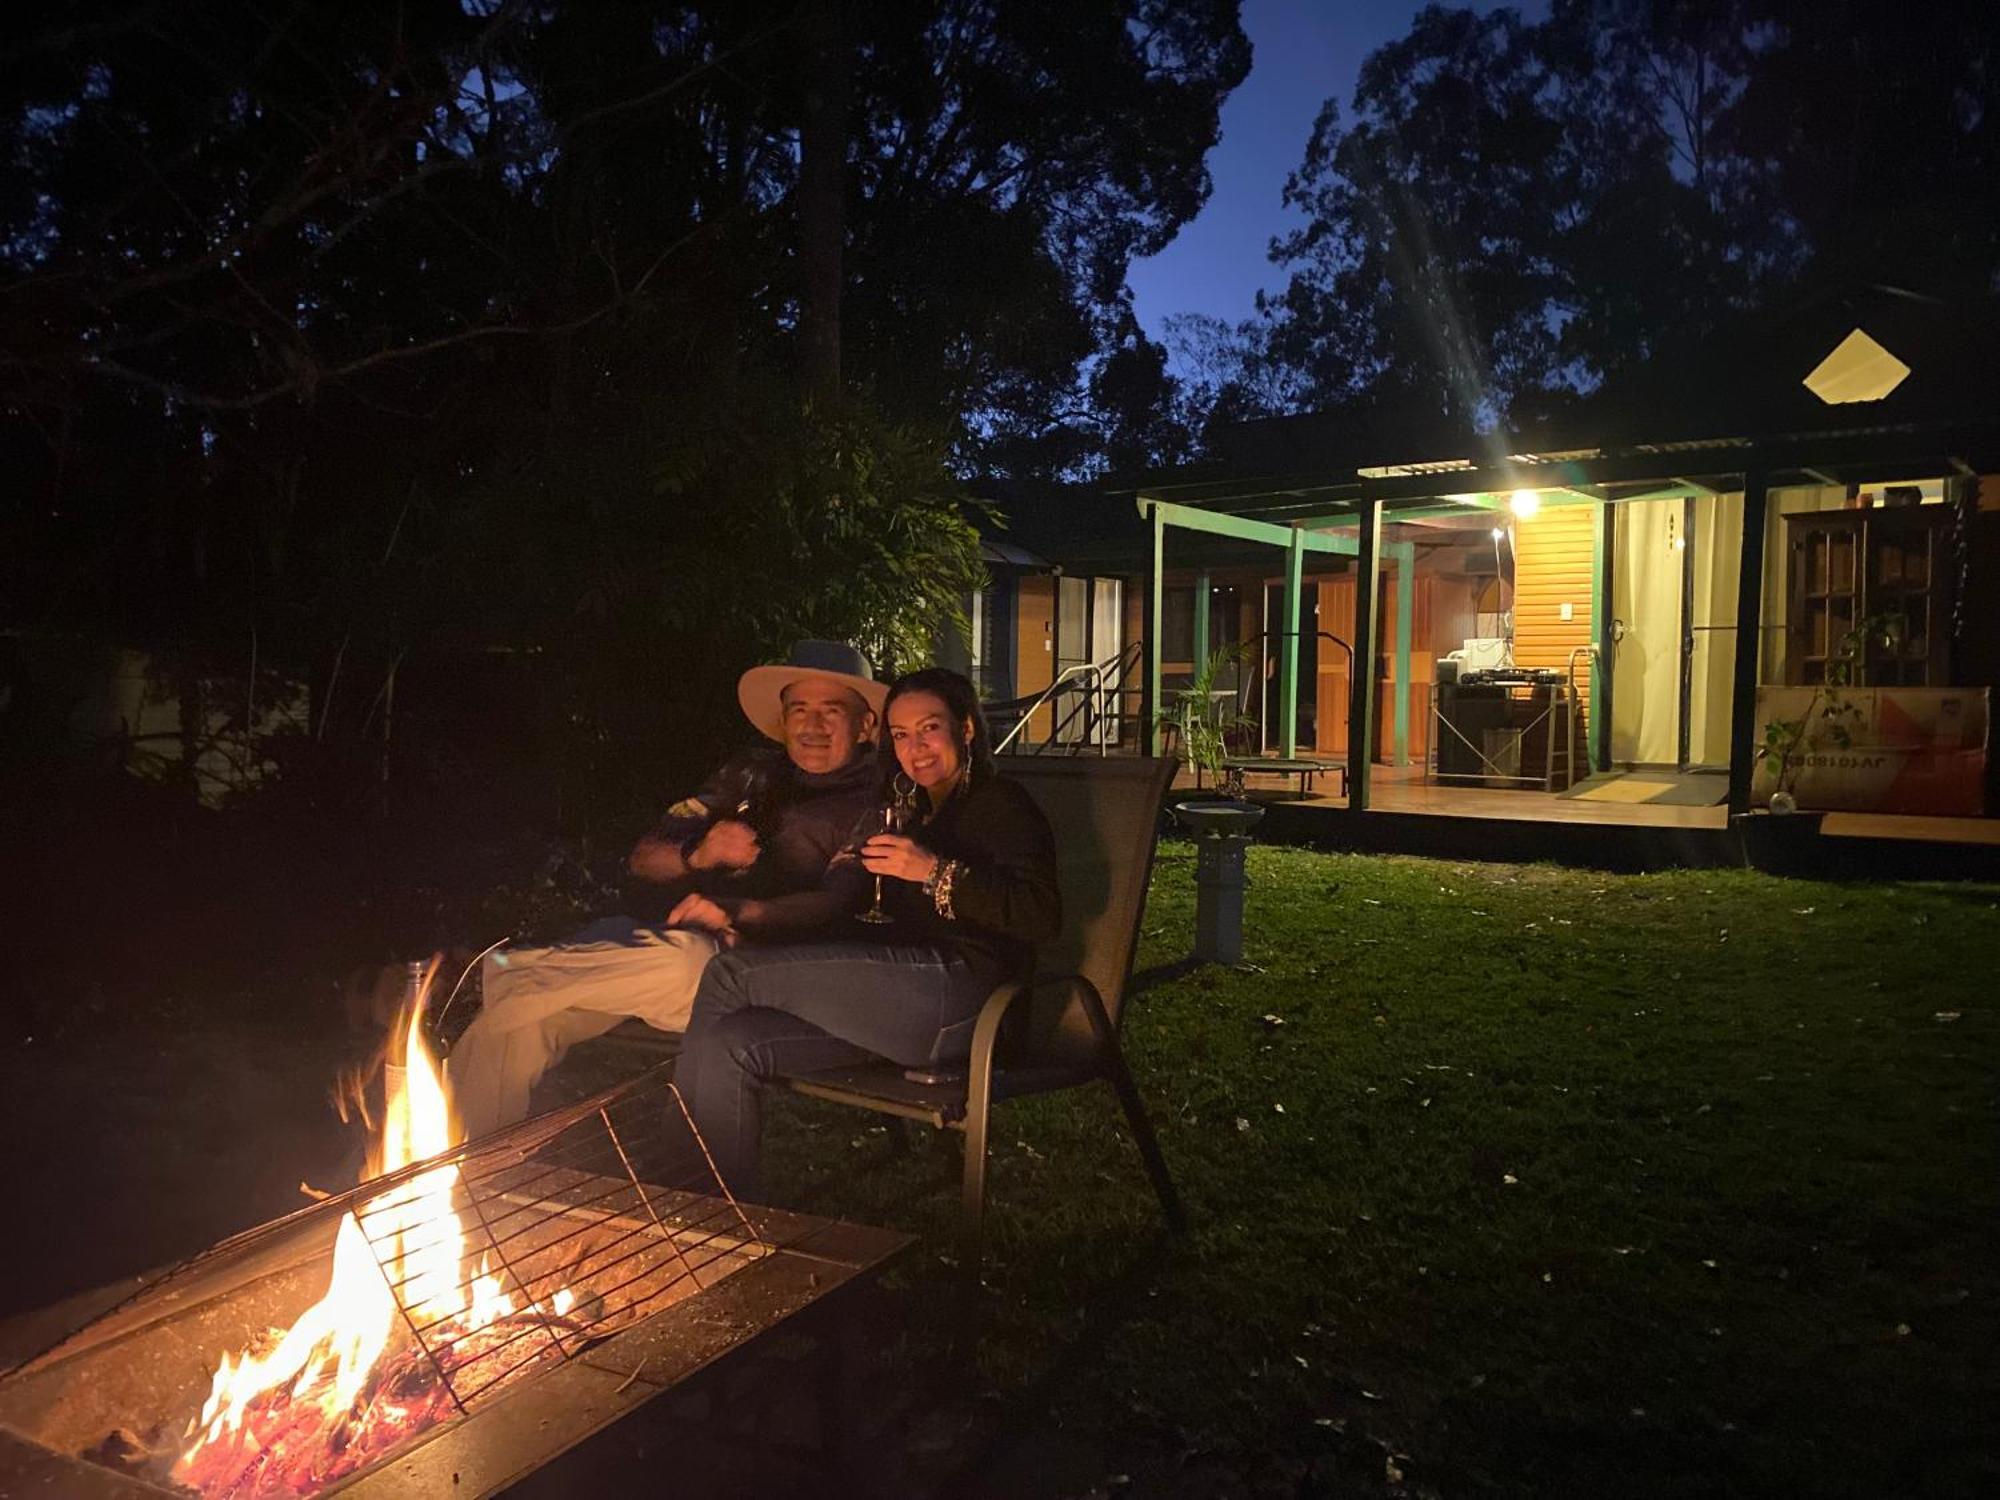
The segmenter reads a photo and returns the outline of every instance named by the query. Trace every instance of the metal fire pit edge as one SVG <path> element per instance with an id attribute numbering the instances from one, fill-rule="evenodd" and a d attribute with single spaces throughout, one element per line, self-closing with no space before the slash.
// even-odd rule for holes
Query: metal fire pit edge
<path id="1" fill-rule="evenodd" d="M 393 1496 L 487 1497 L 515 1484 L 660 1395 L 667 1393 L 806 1310 L 830 1304 L 849 1286 L 869 1280 L 916 1241 L 898 1232 L 744 1205 L 761 1238 L 778 1248 L 695 1298 L 686 1299 L 435 1430 L 428 1441 L 328 1492 L 377 1500 Z"/>
<path id="2" fill-rule="evenodd" d="M 469 1500 L 505 1489 L 665 1393 L 809 1312 L 815 1317 L 840 1314 L 855 1289 L 917 1242 L 901 1232 L 743 1203 L 741 1210 L 764 1252 L 714 1283 L 475 1405 L 472 1411 L 436 1426 L 414 1443 L 320 1493 L 350 1496 L 447 1496 Z M 148 1324 L 225 1294 L 292 1256 L 278 1233 L 298 1218 L 328 1211 L 324 1203 L 247 1231 L 178 1266 L 113 1283 L 43 1309 L 0 1321 L 0 1376 L 13 1377 L 113 1340 L 128 1319 Z M 45 1445 L 8 1421 L 0 1420 L 0 1499 L 147 1500 L 188 1494 Z M 616 1088 L 526 1124 L 524 1151 L 620 1091 Z M 428 1167 L 419 1163 L 329 1200 L 340 1208 Z M 236 1257 L 223 1293 L 203 1284 L 198 1272 L 228 1254 Z"/>

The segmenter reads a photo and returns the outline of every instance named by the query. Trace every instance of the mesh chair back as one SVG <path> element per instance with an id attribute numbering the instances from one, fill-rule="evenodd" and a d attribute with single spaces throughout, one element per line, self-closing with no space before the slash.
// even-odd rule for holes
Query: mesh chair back
<path id="1" fill-rule="evenodd" d="M 1117 1028 L 1138 939 L 1163 798 L 1175 768 L 1173 761 L 1152 758 L 1098 757 L 1003 757 L 1003 773 L 1030 793 L 1050 821 L 1056 837 L 1063 913 L 1062 932 L 1039 952 L 1038 978 L 1082 974 L 1100 991 L 1113 1028 Z M 1048 983 L 1037 991 L 1026 1038 L 1014 1057 L 1016 1064 L 1065 1066 L 1090 1063 L 1098 1054 L 1094 1034 L 1072 986 Z"/>

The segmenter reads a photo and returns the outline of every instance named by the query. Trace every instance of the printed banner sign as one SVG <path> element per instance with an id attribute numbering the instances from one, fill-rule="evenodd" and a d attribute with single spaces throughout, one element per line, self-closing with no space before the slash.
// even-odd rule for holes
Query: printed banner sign
<path id="1" fill-rule="evenodd" d="M 1757 689 L 1759 743 L 1765 724 L 1809 719 L 1786 780 L 1800 808 L 1959 816 L 1983 815 L 1989 717 L 1988 688 L 1856 688 L 1835 690 L 1767 685 Z M 1753 801 L 1761 805 L 1779 788 L 1776 768 L 1760 762 L 1752 790 Z M 1846 729 L 1849 743 L 1842 747 L 1830 729 L 1836 724 Z"/>

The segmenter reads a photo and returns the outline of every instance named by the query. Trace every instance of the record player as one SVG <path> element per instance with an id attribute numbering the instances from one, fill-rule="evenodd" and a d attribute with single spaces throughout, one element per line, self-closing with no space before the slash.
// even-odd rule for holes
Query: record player
<path id="1" fill-rule="evenodd" d="M 1563 679 L 1562 672 L 1552 669 L 1536 669 L 1509 666 L 1460 671 L 1456 682 L 1461 686 L 1500 685 L 1520 685 L 1550 687 L 1561 685 Z"/>

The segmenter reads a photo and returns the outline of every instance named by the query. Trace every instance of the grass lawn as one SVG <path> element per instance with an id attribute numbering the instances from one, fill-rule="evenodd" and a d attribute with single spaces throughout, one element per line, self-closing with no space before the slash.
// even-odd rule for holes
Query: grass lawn
<path id="1" fill-rule="evenodd" d="M 1410 1492 L 1461 1495 L 1985 1495 L 2000 1492 L 1994 1437 L 2000 1402 L 2000 1148 L 1995 1062 L 2000 1050 L 2000 888 L 1821 884 L 1716 870 L 1642 876 L 1261 848 L 1252 851 L 1247 964 L 1186 974 L 1133 1000 L 1123 1035 L 1195 1227 L 1169 1241 L 1108 1089 L 1004 1106 L 996 1121 L 985 1340 L 970 1384 L 1035 1422 L 1091 1433 L 1143 1493 L 1370 1493 L 1393 1463 Z M 781 1201 L 922 1230 L 927 1258 L 903 1280 L 911 1309 L 940 1305 L 956 1197 L 935 1184 L 955 1167 L 955 1143 L 933 1143 L 881 1170 L 876 1118 L 793 1101 L 774 1112 L 768 1155 Z M 1180 958 L 1192 935 L 1192 846 L 1162 847 L 1139 966 Z M 910 1341 L 890 1361 L 921 1361 L 933 1321 L 912 1316 Z"/>

